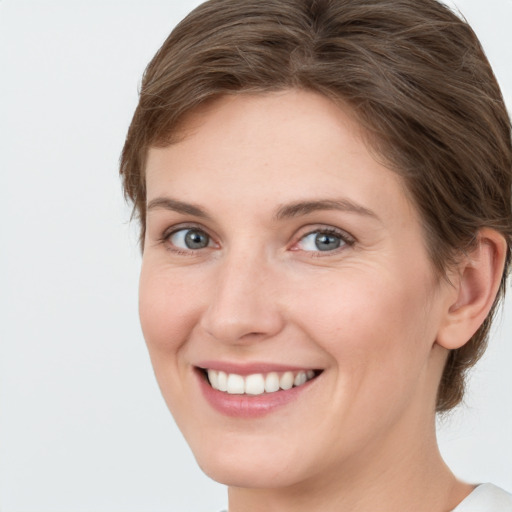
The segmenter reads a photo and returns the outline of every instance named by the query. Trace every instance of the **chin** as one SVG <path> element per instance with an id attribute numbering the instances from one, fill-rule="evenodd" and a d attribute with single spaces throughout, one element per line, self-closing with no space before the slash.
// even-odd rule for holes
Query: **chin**
<path id="1" fill-rule="evenodd" d="M 245 488 L 270 488 L 289 487 L 306 478 L 306 467 L 315 467 L 315 464 L 308 464 L 304 453 L 299 450 L 293 450 L 293 453 L 288 453 L 286 449 L 276 450 L 270 442 L 266 446 L 256 443 L 246 449 L 239 449 L 237 442 L 233 442 L 233 447 L 226 449 L 219 446 L 212 450 L 212 445 L 199 448 L 191 445 L 196 461 L 203 472 L 212 479 L 224 485 Z"/>
<path id="2" fill-rule="evenodd" d="M 289 487 L 301 480 L 300 476 L 297 471 L 289 472 L 285 467 L 270 462 L 266 464 L 255 463 L 249 460 L 243 460 L 239 459 L 235 461 L 215 460 L 202 461 L 197 459 L 197 461 L 201 469 L 207 476 L 220 483 L 230 487 L 249 488 L 259 488 L 264 489 Z"/>

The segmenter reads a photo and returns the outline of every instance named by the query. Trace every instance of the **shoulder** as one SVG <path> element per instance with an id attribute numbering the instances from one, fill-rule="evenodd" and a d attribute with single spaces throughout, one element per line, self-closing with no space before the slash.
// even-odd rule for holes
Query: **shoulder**
<path id="1" fill-rule="evenodd" d="M 476 487 L 474 491 L 455 508 L 452 512 L 512 512 L 512 495 L 500 488 L 490 483 L 485 483 Z"/>

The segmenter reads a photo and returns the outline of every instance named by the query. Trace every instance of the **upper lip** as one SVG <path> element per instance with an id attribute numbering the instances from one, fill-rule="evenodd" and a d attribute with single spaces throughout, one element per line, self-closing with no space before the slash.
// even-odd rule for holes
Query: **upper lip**
<path id="1" fill-rule="evenodd" d="M 294 372 L 303 371 L 314 370 L 318 368 L 307 366 L 296 366 L 285 364 L 280 364 L 264 362 L 239 363 L 224 361 L 202 361 L 195 365 L 202 370 L 211 369 L 228 373 L 242 375 L 247 375 L 259 373 L 282 372 L 290 371 Z"/>

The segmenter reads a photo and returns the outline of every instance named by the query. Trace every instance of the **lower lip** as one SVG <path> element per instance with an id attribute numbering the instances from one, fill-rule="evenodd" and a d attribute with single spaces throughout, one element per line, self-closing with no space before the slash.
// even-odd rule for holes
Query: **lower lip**
<path id="1" fill-rule="evenodd" d="M 266 393 L 259 395 L 252 395 L 230 394 L 213 389 L 207 381 L 205 375 L 200 371 L 196 371 L 203 395 L 212 407 L 219 412 L 227 416 L 243 418 L 251 418 L 260 417 L 268 414 L 298 398 L 304 391 L 308 390 L 316 378 L 311 380 L 300 386 L 294 387 L 288 390 L 282 390 L 271 393 Z"/>

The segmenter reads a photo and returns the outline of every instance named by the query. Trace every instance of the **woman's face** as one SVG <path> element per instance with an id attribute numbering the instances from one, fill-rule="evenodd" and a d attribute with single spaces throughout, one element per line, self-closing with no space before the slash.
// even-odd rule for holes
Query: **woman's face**
<path id="1" fill-rule="evenodd" d="M 417 213 L 405 195 L 400 179 L 372 158 L 353 119 L 323 96 L 310 92 L 288 91 L 279 93 L 224 97 L 188 117 L 184 125 L 184 138 L 169 147 L 150 149 L 147 165 L 147 229 L 140 284 L 140 318 L 155 372 L 165 400 L 204 471 L 221 482 L 242 487 L 280 487 L 334 474 L 333 470 L 357 472 L 363 467 L 387 468 L 417 442 L 418 446 L 432 430 L 436 392 L 445 354 L 434 342 L 454 295 L 451 287 L 434 277 Z M 208 369 L 215 388 L 211 387 L 205 374 Z"/>

